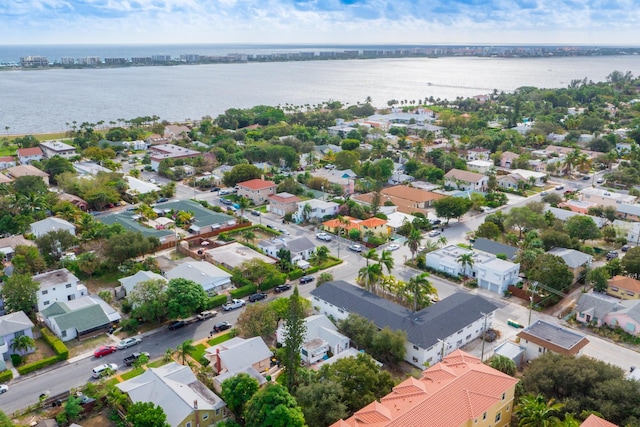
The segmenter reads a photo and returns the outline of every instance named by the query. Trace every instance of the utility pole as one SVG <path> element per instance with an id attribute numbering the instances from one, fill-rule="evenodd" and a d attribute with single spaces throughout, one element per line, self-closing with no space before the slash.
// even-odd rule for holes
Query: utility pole
<path id="1" fill-rule="evenodd" d="M 532 310 L 533 306 L 534 296 L 536 293 L 538 283 L 537 281 L 532 284 L 532 289 L 529 297 L 530 301 L 529 311 L 528 326 L 532 325 L 531 324 Z"/>

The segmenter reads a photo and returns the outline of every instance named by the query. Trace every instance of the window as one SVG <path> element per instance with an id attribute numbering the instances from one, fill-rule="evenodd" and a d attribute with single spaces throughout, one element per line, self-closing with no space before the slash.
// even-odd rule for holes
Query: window
<path id="1" fill-rule="evenodd" d="M 185 427 L 192 427 L 192 426 L 191 422 L 187 422 L 185 425 Z"/>
<path id="2" fill-rule="evenodd" d="M 617 292 L 620 290 L 616 287 L 610 286 L 612 287 L 610 287 L 613 292 Z"/>
<path id="3" fill-rule="evenodd" d="M 415 345 L 413 345 L 413 349 L 415 350 L 419 350 L 419 347 Z"/>
<path id="4" fill-rule="evenodd" d="M 48 305 L 51 303 L 49 301 L 45 301 L 44 300 L 43 305 Z"/>
<path id="5" fill-rule="evenodd" d="M 628 296 L 634 296 L 634 292 L 630 291 L 628 291 L 626 292 Z"/>
<path id="6" fill-rule="evenodd" d="M 61 330 L 61 335 L 63 338 L 67 336 L 67 332 L 68 331 L 64 330 L 62 332 Z"/>
<path id="7" fill-rule="evenodd" d="M 500 421 L 501 419 L 501 412 L 499 412 L 496 414 L 495 421 L 496 423 Z"/>
<path id="8" fill-rule="evenodd" d="M 66 284 L 66 288 L 71 288 L 72 285 L 70 284 Z"/>
<path id="9" fill-rule="evenodd" d="M 207 420 L 209 418 L 209 414 L 208 413 L 204 413 L 206 414 L 203 414 L 202 418 L 203 420 Z"/>
<path id="10" fill-rule="evenodd" d="M 433 358 L 433 357 L 429 357 L 431 358 L 427 359 L 427 363 L 431 364 L 430 363 L 432 362 Z"/>
<path id="11" fill-rule="evenodd" d="M 339 309 L 337 310 L 341 313 L 344 313 L 344 310 L 343 309 Z"/>
<path id="12" fill-rule="evenodd" d="M 460 341 L 457 341 L 456 345 L 459 346 L 461 346 L 463 341 L 462 340 L 458 340 Z"/>
<path id="13" fill-rule="evenodd" d="M 416 357 L 412 357 L 412 359 L 414 363 L 418 363 L 418 359 Z"/>
<path id="14" fill-rule="evenodd" d="M 42 293 L 42 295 L 44 295 L 48 294 L 48 290 L 43 290 Z"/>
<path id="15" fill-rule="evenodd" d="M 486 420 L 487 416 L 487 415 L 486 411 L 483 415 L 483 421 Z"/>
<path id="16" fill-rule="evenodd" d="M 472 339 L 471 338 L 471 336 L 473 335 L 470 334 L 466 336 L 466 340 Z"/>
<path id="17" fill-rule="evenodd" d="M 541 353 L 542 353 L 543 350 L 542 347 L 538 347 L 538 352 Z"/>
<path id="18" fill-rule="evenodd" d="M 505 400 L 506 394 L 507 393 L 503 393 L 502 396 L 502 400 Z"/>
<path id="19" fill-rule="evenodd" d="M 460 334 L 464 331 L 462 329 L 458 331 L 457 334 Z"/>
<path id="20" fill-rule="evenodd" d="M 220 415 L 220 409 L 218 409 L 220 408 L 216 409 L 215 413 L 217 416 Z"/>
<path id="21" fill-rule="evenodd" d="M 510 410 L 510 405 L 508 405 L 506 409 L 507 412 L 511 411 Z"/>
<path id="22" fill-rule="evenodd" d="M 14 333 L 14 337 L 17 338 L 21 336 L 24 336 L 25 335 L 24 331 L 18 331 Z"/>

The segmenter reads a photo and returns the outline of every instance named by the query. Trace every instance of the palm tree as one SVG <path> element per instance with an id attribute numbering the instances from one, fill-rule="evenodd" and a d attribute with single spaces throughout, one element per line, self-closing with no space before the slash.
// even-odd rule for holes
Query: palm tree
<path id="1" fill-rule="evenodd" d="M 317 248 L 314 254 L 315 261 L 317 264 L 319 266 L 325 263 L 329 257 L 329 249 L 325 246 L 321 246 Z"/>
<path id="2" fill-rule="evenodd" d="M 177 350 L 182 360 L 182 364 L 184 365 L 186 360 L 186 356 L 191 352 L 195 351 L 196 349 L 197 348 L 193 345 L 193 341 L 192 339 L 188 339 L 180 344 L 177 348 L 176 350 Z"/>
<path id="3" fill-rule="evenodd" d="M 412 228 L 408 236 L 406 241 L 405 239 L 404 245 L 408 246 L 412 254 L 412 260 L 415 259 L 415 255 L 420 247 L 422 240 L 422 235 L 420 229 Z"/>
<path id="4" fill-rule="evenodd" d="M 541 395 L 534 396 L 532 395 L 526 395 L 521 398 L 519 403 L 515 408 L 514 412 L 518 417 L 519 420 L 518 427 L 549 427 L 557 425 L 560 421 L 555 414 L 565 406 L 561 403 L 555 403 L 554 399 L 547 400 Z"/>
<path id="5" fill-rule="evenodd" d="M 242 233 L 242 237 L 245 241 L 245 243 L 249 244 L 249 241 L 254 240 L 256 237 L 255 233 L 251 230 L 247 230 Z"/>
<path id="6" fill-rule="evenodd" d="M 35 342 L 32 337 L 26 335 L 22 335 L 14 338 L 10 346 L 13 351 L 19 354 L 23 355 L 31 349 L 35 348 Z"/>
<path id="7" fill-rule="evenodd" d="M 422 297 L 429 295 L 437 295 L 437 291 L 431 284 L 427 278 L 430 274 L 425 272 L 411 278 L 407 284 L 406 289 L 413 294 L 413 310 L 414 312 L 418 311 L 418 307 L 422 308 L 430 304 L 430 300 Z"/>
<path id="8" fill-rule="evenodd" d="M 437 243 L 440 247 L 443 247 L 447 245 L 448 241 L 448 239 L 444 236 L 442 235 L 438 238 Z"/>
<path id="9" fill-rule="evenodd" d="M 467 267 L 470 268 L 474 265 L 473 253 L 469 252 L 471 253 L 465 253 L 458 256 L 457 261 L 461 266 L 463 275 L 465 278 L 468 277 L 467 271 Z"/>
<path id="10" fill-rule="evenodd" d="M 376 288 L 377 284 L 383 276 L 381 266 L 378 264 L 372 264 L 363 267 L 359 270 L 358 275 L 358 281 L 364 283 L 364 288 L 370 291 Z"/>
<path id="11" fill-rule="evenodd" d="M 238 198 L 237 202 L 239 206 L 241 216 L 245 215 L 244 214 L 245 209 L 249 207 L 250 205 L 250 201 L 248 198 L 244 197 L 239 197 L 241 198 Z"/>
<path id="12" fill-rule="evenodd" d="M 383 250 L 378 259 L 378 264 L 382 267 L 386 268 L 387 271 L 390 275 L 394 265 L 394 259 L 392 255 L 392 252 L 387 250 Z"/>
<path id="13" fill-rule="evenodd" d="M 309 203 L 305 203 L 305 204 L 303 207 L 302 213 L 303 219 L 304 222 L 308 222 L 311 216 L 312 210 L 312 208 L 310 204 Z"/>
<path id="14" fill-rule="evenodd" d="M 377 249 L 371 248 L 373 249 L 369 249 L 366 253 L 362 254 L 366 261 L 366 265 L 367 267 L 369 266 L 369 262 L 370 260 L 377 261 L 379 260 L 379 256 L 376 250 Z"/>
<path id="15" fill-rule="evenodd" d="M 172 360 L 173 354 L 175 350 L 172 348 L 167 348 L 164 354 L 163 358 L 165 362 L 168 362 Z"/>

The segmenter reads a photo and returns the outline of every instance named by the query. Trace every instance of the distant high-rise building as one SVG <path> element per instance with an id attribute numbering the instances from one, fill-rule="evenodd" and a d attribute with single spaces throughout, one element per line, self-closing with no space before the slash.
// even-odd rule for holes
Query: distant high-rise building
<path id="1" fill-rule="evenodd" d="M 23 67 L 45 67 L 49 65 L 49 62 L 47 58 L 43 56 L 28 56 L 20 58 L 20 65 Z"/>

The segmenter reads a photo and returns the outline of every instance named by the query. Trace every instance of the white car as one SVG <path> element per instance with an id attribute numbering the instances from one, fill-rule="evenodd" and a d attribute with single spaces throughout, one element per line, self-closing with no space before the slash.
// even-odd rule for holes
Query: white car
<path id="1" fill-rule="evenodd" d="M 349 246 L 348 245 L 348 249 L 355 252 L 361 252 L 363 251 L 363 247 L 361 245 L 357 244 L 354 244 Z"/>
<path id="2" fill-rule="evenodd" d="M 139 344 L 143 341 L 140 337 L 131 337 L 123 340 L 118 343 L 117 346 L 118 349 L 125 349 L 132 346 Z"/>
<path id="3" fill-rule="evenodd" d="M 232 301 L 222 305 L 222 307 L 224 311 L 228 311 L 240 308 L 244 306 L 245 306 L 246 302 L 242 299 L 232 299 Z"/>
<path id="4" fill-rule="evenodd" d="M 401 247 L 397 244 L 392 244 L 387 247 L 387 250 L 392 251 L 398 250 Z"/>
<path id="5" fill-rule="evenodd" d="M 108 371 L 109 370 L 116 371 L 118 367 L 118 365 L 114 363 L 109 363 L 111 364 L 106 364 L 100 365 L 92 369 L 92 377 L 95 378 L 101 378 L 101 377 L 106 375 Z"/>
<path id="6" fill-rule="evenodd" d="M 8 386 L 3 384 L 1 385 L 0 386 L 0 394 L 3 394 L 7 392 L 9 388 L 8 387 Z"/>
<path id="7" fill-rule="evenodd" d="M 332 236 L 327 233 L 323 232 L 316 234 L 316 238 L 323 241 L 327 241 L 328 242 L 332 240 Z"/>
<path id="8" fill-rule="evenodd" d="M 428 234 L 429 237 L 435 237 L 440 235 L 441 234 L 440 230 L 431 230 Z"/>

